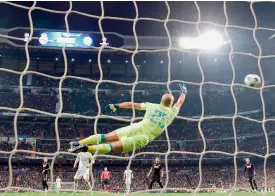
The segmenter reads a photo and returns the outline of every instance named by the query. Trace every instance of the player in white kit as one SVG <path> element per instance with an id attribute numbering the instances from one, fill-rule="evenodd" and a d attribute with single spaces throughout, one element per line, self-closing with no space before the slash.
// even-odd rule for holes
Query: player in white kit
<path id="1" fill-rule="evenodd" d="M 61 178 L 58 176 L 57 175 L 56 182 L 56 190 L 58 194 L 61 188 Z"/>
<path id="2" fill-rule="evenodd" d="M 91 153 L 87 152 L 81 152 L 77 154 L 77 157 L 75 161 L 74 168 L 75 170 L 77 167 L 78 162 L 79 164 L 78 169 L 74 177 L 74 189 L 75 193 L 78 186 L 78 182 L 83 176 L 83 178 L 88 185 L 91 191 L 92 188 L 91 185 L 89 181 L 90 171 L 90 165 L 95 163 Z"/>
<path id="3" fill-rule="evenodd" d="M 130 189 L 131 181 L 133 178 L 133 174 L 132 170 L 129 169 L 128 171 L 126 167 L 126 170 L 124 172 L 124 179 L 126 187 L 126 193 L 129 194 L 130 193 Z"/>

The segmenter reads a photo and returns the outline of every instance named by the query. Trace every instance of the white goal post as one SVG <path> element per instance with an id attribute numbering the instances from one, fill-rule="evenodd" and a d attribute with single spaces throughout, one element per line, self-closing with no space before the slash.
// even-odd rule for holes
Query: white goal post
<path id="1" fill-rule="evenodd" d="M 61 182 L 61 189 L 60 187 L 59 192 L 74 192 L 74 182 Z M 47 183 L 49 187 L 49 192 L 57 192 L 57 183 L 55 182 L 49 182 Z M 77 190 L 77 192 L 86 192 L 89 190 Z"/>

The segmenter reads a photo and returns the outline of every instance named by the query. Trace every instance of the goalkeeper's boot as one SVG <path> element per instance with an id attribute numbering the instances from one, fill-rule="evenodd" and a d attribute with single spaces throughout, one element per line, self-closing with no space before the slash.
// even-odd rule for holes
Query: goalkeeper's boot
<path id="1" fill-rule="evenodd" d="M 78 146 L 71 149 L 69 149 L 69 153 L 70 152 L 74 153 L 87 152 L 88 148 L 89 147 L 85 144 L 83 145 L 78 145 Z"/>
<path id="2" fill-rule="evenodd" d="M 72 148 L 73 149 L 81 144 L 78 143 L 80 142 L 74 141 L 73 141 L 69 143 L 69 152 Z"/>

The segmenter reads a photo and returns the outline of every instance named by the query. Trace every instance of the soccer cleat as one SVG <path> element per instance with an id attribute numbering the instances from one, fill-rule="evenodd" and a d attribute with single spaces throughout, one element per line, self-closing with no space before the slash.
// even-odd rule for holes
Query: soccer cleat
<path id="1" fill-rule="evenodd" d="M 74 153 L 87 152 L 88 148 L 88 146 L 84 144 L 85 145 L 78 145 L 78 146 L 71 149 L 69 149 L 69 153 L 70 152 Z"/>

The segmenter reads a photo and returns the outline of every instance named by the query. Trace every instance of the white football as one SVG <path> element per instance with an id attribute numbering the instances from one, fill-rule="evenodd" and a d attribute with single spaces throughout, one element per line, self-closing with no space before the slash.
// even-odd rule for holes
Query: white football
<path id="1" fill-rule="evenodd" d="M 258 75 L 254 74 L 250 74 L 246 76 L 244 80 L 244 83 L 249 86 L 254 87 L 259 87 L 261 83 L 261 79 Z"/>

